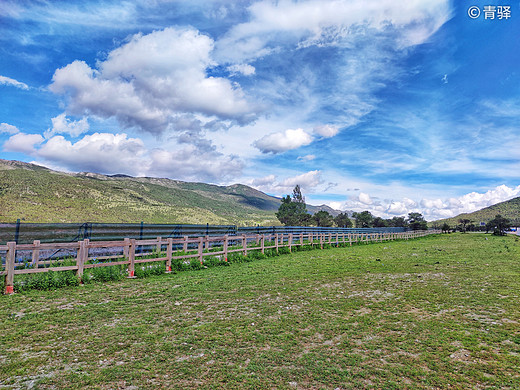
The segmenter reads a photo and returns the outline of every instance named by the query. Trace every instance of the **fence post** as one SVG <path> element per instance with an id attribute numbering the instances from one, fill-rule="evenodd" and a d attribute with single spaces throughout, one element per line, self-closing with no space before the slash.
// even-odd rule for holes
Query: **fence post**
<path id="1" fill-rule="evenodd" d="M 157 245 L 156 250 L 159 255 L 161 252 L 162 247 L 161 242 L 162 238 L 161 237 L 157 237 Z"/>
<path id="2" fill-rule="evenodd" d="M 277 254 L 279 250 L 279 233 L 276 233 L 275 236 L 275 247 Z"/>
<path id="3" fill-rule="evenodd" d="M 302 233 L 300 233 L 300 246 L 303 247 L 304 243 L 304 234 Z"/>
<path id="4" fill-rule="evenodd" d="M 243 255 L 246 256 L 247 256 L 247 240 L 246 235 L 242 235 L 242 239 Z"/>
<path id="5" fill-rule="evenodd" d="M 289 241 L 288 243 L 289 247 L 289 251 L 292 252 L 293 235 L 293 233 L 289 233 Z"/>
<path id="6" fill-rule="evenodd" d="M 261 253 L 264 254 L 265 252 L 265 234 L 262 234 L 261 237 Z"/>
<path id="7" fill-rule="evenodd" d="M 15 262 L 16 246 L 16 242 L 8 242 L 7 245 L 6 262 L 5 267 L 6 271 L 5 280 L 5 284 L 4 282 L 5 287 L 4 294 L 14 294 L 14 276 Z"/>
<path id="8" fill-rule="evenodd" d="M 209 247 L 210 243 L 209 241 L 209 237 L 207 234 L 204 238 L 204 249 L 208 250 L 210 249 Z"/>
<path id="9" fill-rule="evenodd" d="M 89 238 L 79 242 L 79 247 L 77 259 L 77 264 L 78 268 L 76 274 L 79 279 L 81 283 L 83 283 L 82 278 L 83 278 L 84 266 L 87 261 L 88 257 L 88 248 Z"/>
<path id="10" fill-rule="evenodd" d="M 130 241 L 130 239 L 128 238 L 124 238 L 123 254 L 124 258 L 129 259 Z"/>
<path id="11" fill-rule="evenodd" d="M 203 243 L 204 245 L 203 237 L 199 237 L 198 249 L 198 253 L 200 264 L 203 265 Z"/>
<path id="12" fill-rule="evenodd" d="M 31 264 L 34 268 L 38 268 L 39 258 L 39 254 L 40 250 L 39 249 L 40 245 L 40 241 L 39 240 L 35 240 L 33 243 L 32 260 Z"/>
<path id="13" fill-rule="evenodd" d="M 228 237 L 227 233 L 224 237 L 224 249 L 223 247 L 224 253 L 224 259 L 226 263 L 228 260 Z"/>
<path id="14" fill-rule="evenodd" d="M 171 273 L 171 266 L 173 247 L 173 237 L 172 239 L 171 237 L 167 239 L 167 256 L 166 269 L 166 273 Z"/>
<path id="15" fill-rule="evenodd" d="M 320 247 L 322 250 L 323 248 L 323 233 L 321 233 L 320 235 L 319 233 Z"/>
<path id="16" fill-rule="evenodd" d="M 183 236 L 183 241 L 184 239 L 183 246 L 183 252 L 186 253 L 187 253 L 188 249 L 188 236 Z"/>
<path id="17" fill-rule="evenodd" d="M 128 274 L 128 278 L 135 278 L 135 260 L 136 240 L 134 239 L 129 239 L 128 246 L 129 244 L 129 257 Z"/>

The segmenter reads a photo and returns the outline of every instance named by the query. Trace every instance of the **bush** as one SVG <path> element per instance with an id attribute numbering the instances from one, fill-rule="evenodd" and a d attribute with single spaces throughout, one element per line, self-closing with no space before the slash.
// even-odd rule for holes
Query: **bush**
<path id="1" fill-rule="evenodd" d="M 118 265 L 114 266 L 98 267 L 85 270 L 82 279 L 84 283 L 101 282 L 113 281 L 120 280 L 126 277 L 127 273 L 127 268 L 123 265 Z"/>
<path id="2" fill-rule="evenodd" d="M 165 273 L 166 269 L 164 262 L 157 262 L 153 263 L 136 264 L 135 269 L 134 276 L 138 278 L 144 278 L 153 275 L 160 275 Z"/>
<path id="3" fill-rule="evenodd" d="M 237 252 L 235 252 L 228 255 L 228 262 L 233 263 L 240 263 L 245 262 L 247 261 L 247 257 L 243 255 L 244 254 Z"/>
<path id="4" fill-rule="evenodd" d="M 288 247 L 281 247 L 278 252 L 280 255 L 283 254 L 287 254 L 291 253 Z"/>
<path id="5" fill-rule="evenodd" d="M 14 281 L 14 290 L 18 292 L 34 289 L 41 290 L 50 290 L 70 286 L 75 286 L 79 285 L 79 280 L 74 271 L 50 271 L 41 273 L 30 274 L 23 278 Z"/>
<path id="6" fill-rule="evenodd" d="M 204 268 L 204 267 L 200 262 L 198 258 L 192 258 L 190 261 L 189 265 L 189 269 L 194 270 L 200 270 Z"/>
<path id="7" fill-rule="evenodd" d="M 230 264 L 223 259 L 225 258 L 221 258 L 213 256 L 209 256 L 204 258 L 204 265 L 207 267 L 223 266 L 227 266 Z"/>

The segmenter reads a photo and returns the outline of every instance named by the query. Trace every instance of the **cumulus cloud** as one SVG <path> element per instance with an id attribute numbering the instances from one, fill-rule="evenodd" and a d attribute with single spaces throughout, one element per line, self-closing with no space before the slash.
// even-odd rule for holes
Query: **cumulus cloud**
<path id="1" fill-rule="evenodd" d="M 36 155 L 53 163 L 61 165 L 73 170 L 78 170 L 103 173 L 112 173 L 143 174 L 143 162 L 142 158 L 146 150 L 142 140 L 135 138 L 130 138 L 125 134 L 94 133 L 86 136 L 74 143 L 65 139 L 63 136 L 59 135 L 51 138 L 41 146 Z"/>
<path id="2" fill-rule="evenodd" d="M 334 207 L 340 209 L 345 210 L 362 211 L 367 210 L 377 216 L 388 218 L 395 216 L 405 216 L 411 212 L 419 212 L 428 220 L 434 220 L 453 217 L 463 213 L 470 213 L 495 204 L 520 196 L 520 185 L 516 187 L 510 187 L 502 185 L 483 193 L 472 192 L 461 196 L 444 199 L 437 198 L 433 199 L 424 198 L 418 201 L 405 197 L 399 200 L 388 199 L 382 200 L 377 200 L 366 193 L 361 193 L 342 203 L 334 202 Z"/>
<path id="3" fill-rule="evenodd" d="M 151 163 L 148 172 L 153 173 L 154 176 L 163 176 L 191 181 L 198 181 L 202 180 L 216 183 L 234 178 L 241 174 L 243 167 L 243 161 L 234 155 L 228 156 L 220 153 L 214 150 L 199 150 L 193 145 L 189 145 L 184 148 L 176 151 L 172 151 L 161 149 L 155 149 L 151 151 Z"/>
<path id="4" fill-rule="evenodd" d="M 299 175 L 288 177 L 282 180 L 278 180 L 275 175 L 270 175 L 260 178 L 250 180 L 245 183 L 264 192 L 265 192 L 281 196 L 291 193 L 296 185 L 300 185 L 302 192 L 306 193 L 313 192 L 315 188 L 323 182 L 321 171 L 317 170 L 313 170 Z"/>
<path id="5" fill-rule="evenodd" d="M 300 128 L 295 130 L 289 129 L 282 132 L 277 132 L 269 134 L 254 142 L 253 145 L 259 149 L 263 153 L 271 153 L 275 154 L 298 148 L 302 146 L 310 144 L 313 140 L 313 137 L 302 129 Z"/>
<path id="6" fill-rule="evenodd" d="M 96 133 L 87 135 L 75 142 L 71 142 L 61 135 L 56 135 L 46 140 L 40 134 L 31 134 L 17 133 L 9 138 L 4 144 L 3 150 L 14 152 L 23 152 L 38 159 L 38 163 L 55 169 L 70 171 L 87 171 L 108 174 L 122 173 L 137 176 L 158 176 L 190 181 L 205 181 L 219 183 L 239 176 L 243 168 L 243 161 L 234 155 L 227 156 L 217 151 L 212 145 L 205 145 L 199 146 L 191 144 L 168 150 L 161 148 L 148 149 L 140 138 L 131 138 L 126 134 Z"/>
<path id="7" fill-rule="evenodd" d="M 229 66 L 228 65 L 227 70 L 233 74 L 241 74 L 245 76 L 249 76 L 255 74 L 256 68 L 248 64 L 235 64 L 233 65 Z"/>
<path id="8" fill-rule="evenodd" d="M 6 85 L 11 86 L 24 90 L 28 90 L 29 88 L 30 87 L 26 84 L 22 82 L 20 82 L 14 79 L 0 75 L 0 85 Z"/>
<path id="9" fill-rule="evenodd" d="M 80 120 L 76 121 L 72 121 L 66 118 L 66 113 L 63 113 L 51 119 L 53 127 L 45 132 L 45 137 L 48 138 L 56 134 L 67 134 L 73 137 L 77 137 L 82 134 L 89 130 L 89 124 L 87 118 L 85 117 Z"/>
<path id="10" fill-rule="evenodd" d="M 9 134 L 14 134 L 19 133 L 19 129 L 15 126 L 5 123 L 0 123 L 0 133 Z"/>
<path id="11" fill-rule="evenodd" d="M 370 205 L 374 203 L 370 195 L 362 192 L 358 195 L 358 201 L 365 205 Z"/>
<path id="12" fill-rule="evenodd" d="M 78 115 L 89 114 L 104 118 L 116 118 L 124 128 L 136 127 L 154 134 L 158 134 L 173 126 L 175 117 L 189 113 L 197 113 L 209 119 L 231 120 L 241 124 L 248 123 L 255 118 L 254 108 L 250 105 L 240 87 L 224 78 L 207 76 L 206 69 L 214 64 L 210 56 L 213 46 L 213 39 L 191 28 L 175 28 L 171 27 L 145 35 L 137 34 L 130 38 L 128 42 L 109 53 L 106 60 L 97 62 L 97 68 L 93 69 L 83 61 L 75 61 L 68 65 L 55 71 L 50 89 L 53 93 L 66 95 L 68 99 L 68 112 Z"/>
<path id="13" fill-rule="evenodd" d="M 479 210 L 486 207 L 520 196 L 520 185 L 512 188 L 505 185 L 501 185 L 484 193 L 472 192 L 456 198 L 443 199 L 425 199 L 421 200 L 420 204 L 425 214 L 433 216 L 440 216 L 440 218 L 447 218 L 456 216 L 463 213 L 468 213 Z"/>
<path id="14" fill-rule="evenodd" d="M 35 146 L 41 144 L 45 139 L 39 134 L 28 134 L 19 132 L 13 135 L 4 143 L 3 148 L 4 151 L 15 152 L 19 152 L 23 153 L 32 154 L 35 152 Z"/>
<path id="15" fill-rule="evenodd" d="M 339 130 L 340 129 L 336 126 L 332 125 L 321 125 L 323 126 L 318 126 L 313 129 L 314 133 L 324 138 L 329 138 L 333 137 L 338 134 Z"/>

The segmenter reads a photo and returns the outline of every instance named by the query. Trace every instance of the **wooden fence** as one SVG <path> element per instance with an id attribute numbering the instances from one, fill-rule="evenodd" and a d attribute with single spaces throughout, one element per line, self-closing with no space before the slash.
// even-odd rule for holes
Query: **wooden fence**
<path id="1" fill-rule="evenodd" d="M 257 250 L 263 253 L 267 249 L 273 249 L 278 252 L 279 248 L 286 247 L 291 251 L 292 247 L 307 245 L 323 248 L 324 244 L 335 245 L 346 244 L 350 246 L 354 244 L 418 238 L 426 235 L 441 233 L 437 230 L 423 231 L 355 233 L 306 233 L 294 234 L 290 233 L 260 234 L 234 236 L 226 235 L 218 237 L 203 236 L 199 237 L 168 238 L 164 239 L 160 237 L 153 240 L 139 240 L 127 238 L 121 241 L 91 241 L 87 239 L 78 242 L 68 243 L 41 243 L 37 240 L 30 244 L 18 244 L 14 242 L 9 242 L 5 245 L 0 245 L 0 253 L 5 252 L 5 266 L 0 275 L 5 277 L 5 294 L 10 294 L 14 292 L 14 275 L 38 273 L 53 271 L 75 271 L 81 282 L 85 269 L 120 265 L 127 265 L 128 278 L 133 278 L 136 264 L 155 262 L 165 262 L 165 272 L 171 272 L 172 259 L 190 260 L 196 258 L 203 264 L 205 256 L 216 256 L 227 262 L 228 254 L 238 252 L 246 256 L 248 252 Z M 41 251 L 49 251 L 66 250 L 75 252 L 75 265 L 56 266 L 50 267 L 52 260 L 40 260 Z M 27 251 L 32 252 L 32 259 L 30 263 L 16 263 L 16 251 Z M 114 251 L 119 250 L 119 254 L 104 256 L 90 256 L 89 251 L 96 248 Z M 28 268 L 20 268 L 20 264 L 29 264 Z"/>

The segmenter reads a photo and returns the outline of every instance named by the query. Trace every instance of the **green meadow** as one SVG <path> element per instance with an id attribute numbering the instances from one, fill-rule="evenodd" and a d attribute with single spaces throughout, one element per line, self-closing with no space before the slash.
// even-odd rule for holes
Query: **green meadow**
<path id="1" fill-rule="evenodd" d="M 57 289 L 53 291 L 28 291 L 0 297 L 0 388 L 143 389 L 169 388 L 284 389 L 520 389 L 520 238 L 512 236 L 502 237 L 480 234 L 451 234 L 425 237 L 417 240 L 389 242 L 300 252 L 219 267 Z"/>

